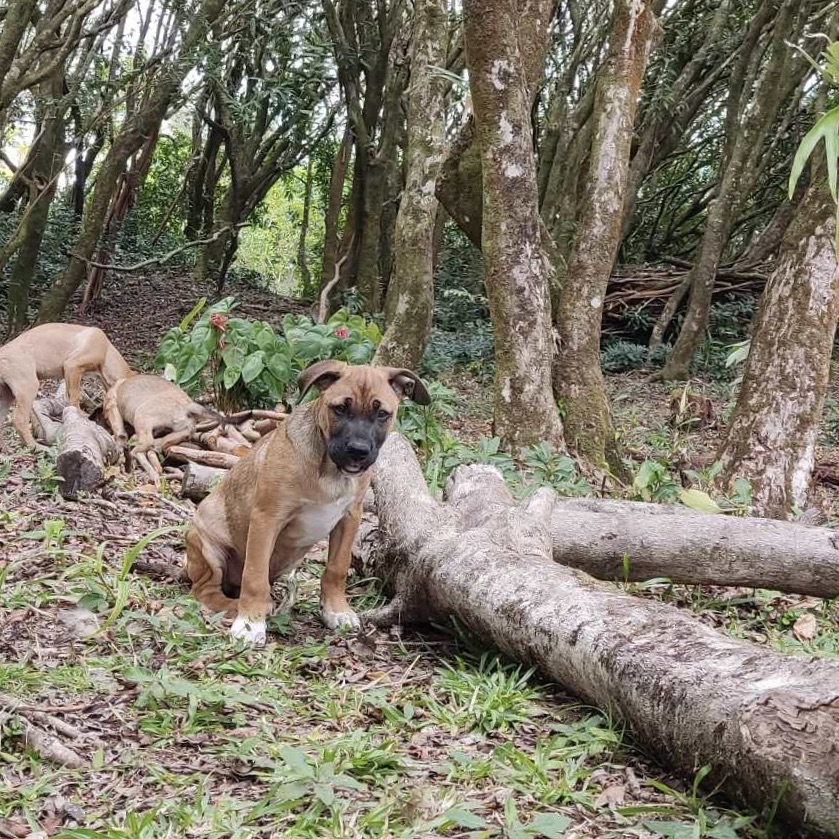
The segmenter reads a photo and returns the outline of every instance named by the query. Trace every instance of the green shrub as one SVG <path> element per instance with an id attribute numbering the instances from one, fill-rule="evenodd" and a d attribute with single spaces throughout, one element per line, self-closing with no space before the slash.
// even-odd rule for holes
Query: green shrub
<path id="1" fill-rule="evenodd" d="M 379 327 L 341 309 L 326 324 L 316 324 L 306 316 L 288 314 L 283 318 L 281 335 L 269 323 L 231 316 L 237 305 L 231 296 L 204 310 L 205 300 L 200 301 L 178 326 L 168 330 L 162 341 L 154 364 L 164 369 L 165 376 L 193 394 L 209 388 L 220 410 L 230 412 L 245 406 L 272 406 L 288 400 L 300 371 L 314 362 L 332 358 L 355 364 L 369 363 L 381 338 Z"/>

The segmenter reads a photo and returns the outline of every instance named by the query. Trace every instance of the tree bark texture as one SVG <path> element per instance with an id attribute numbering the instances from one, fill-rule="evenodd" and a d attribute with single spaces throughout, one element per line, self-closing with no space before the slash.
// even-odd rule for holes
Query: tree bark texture
<path id="1" fill-rule="evenodd" d="M 615 7 L 608 55 L 597 81 L 593 118 L 595 123 L 587 178 L 583 187 L 573 248 L 566 276 L 561 286 L 559 311 L 555 316 L 561 344 L 557 359 L 556 390 L 564 402 L 564 427 L 567 442 L 580 454 L 598 466 L 608 463 L 615 469 L 622 468 L 600 363 L 600 338 L 604 298 L 621 238 L 624 206 L 634 122 L 640 90 L 655 30 L 655 20 L 648 0 L 618 0 Z"/>
<path id="2" fill-rule="evenodd" d="M 114 439 L 105 429 L 93 422 L 79 409 L 69 405 L 64 410 L 62 416 L 63 428 L 60 449 L 56 462 L 56 470 L 62 481 L 59 490 L 64 498 L 76 498 L 79 491 L 91 492 L 105 483 L 105 467 L 116 461 L 119 451 Z"/>
<path id="3" fill-rule="evenodd" d="M 419 622 L 452 618 L 520 662 L 536 666 L 583 701 L 604 708 L 626 721 L 640 744 L 674 770 L 690 775 L 703 764 L 711 767 L 709 780 L 757 809 L 776 806 L 780 819 L 823 837 L 834 836 L 839 821 L 839 775 L 835 753 L 839 730 L 839 662 L 785 656 L 720 634 L 672 606 L 634 598 L 574 570 L 549 562 L 552 538 L 543 525 L 553 505 L 552 492 L 540 490 L 523 504 L 515 506 L 498 472 L 487 466 L 459 467 L 447 489 L 448 504 L 439 505 L 428 495 L 417 460 L 403 438 L 393 435 L 383 448 L 372 478 L 380 521 L 378 559 L 395 594 L 391 603 L 369 616 L 374 623 Z"/>
<path id="4" fill-rule="evenodd" d="M 553 270 L 542 246 L 530 112 L 532 98 L 524 52 L 530 56 L 534 45 L 521 43 L 522 4 L 509 0 L 468 0 L 464 4 L 464 32 L 475 116 L 476 134 L 481 151 L 483 194 L 482 240 L 486 271 L 485 279 L 493 324 L 496 366 L 494 404 L 494 432 L 511 451 L 544 440 L 562 445 L 562 426 L 552 393 L 551 380 L 552 338 L 549 294 Z M 551 3 L 530 7 L 530 28 L 546 32 L 551 20 Z"/>
<path id="5" fill-rule="evenodd" d="M 95 251 L 103 232 L 106 217 L 114 190 L 128 160 L 142 147 L 150 133 L 157 130 L 175 93 L 198 58 L 195 47 L 205 39 L 210 22 L 215 19 L 224 6 L 223 0 L 204 0 L 190 22 L 177 55 L 167 66 L 160 68 L 153 88 L 139 108 L 128 115 L 122 128 L 113 142 L 100 167 L 90 203 L 85 214 L 81 230 L 67 265 L 42 300 L 37 321 L 41 323 L 51 322 L 59 319 L 71 298 L 86 276 L 88 263 Z"/>
<path id="6" fill-rule="evenodd" d="M 757 518 L 741 518 L 718 514 L 705 514 L 678 507 L 627 501 L 558 498 L 550 517 L 554 560 L 603 580 L 637 582 L 663 577 L 674 583 L 761 588 L 824 598 L 839 597 L 839 535 L 834 530 Z"/>
<path id="7" fill-rule="evenodd" d="M 446 64 L 448 18 L 446 0 L 418 0 L 415 10 L 408 103 L 407 132 L 407 174 L 397 217 L 394 245 L 394 272 L 390 282 L 385 307 L 386 329 L 376 355 L 376 363 L 412 369 L 419 363 L 430 333 L 433 309 L 433 242 L 438 203 L 434 192 L 444 148 L 446 82 L 436 69 Z"/>
<path id="8" fill-rule="evenodd" d="M 822 408 L 827 387 L 839 298 L 839 272 L 833 246 L 835 208 L 825 181 L 817 179 L 807 191 L 786 234 L 777 265 L 766 286 L 754 324 L 751 347 L 735 409 L 719 456 L 723 465 L 721 477 L 727 484 L 741 476 L 752 485 L 752 504 L 756 514 L 789 519 L 795 508 L 804 506 L 813 469 Z"/>

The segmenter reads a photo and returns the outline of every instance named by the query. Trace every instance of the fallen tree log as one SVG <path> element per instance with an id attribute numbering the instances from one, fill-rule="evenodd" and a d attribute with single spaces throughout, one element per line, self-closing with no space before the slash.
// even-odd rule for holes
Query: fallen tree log
<path id="1" fill-rule="evenodd" d="M 783 655 L 722 635 L 672 606 L 632 597 L 577 571 L 550 561 L 553 540 L 546 525 L 555 504 L 551 491 L 540 490 L 521 505 L 515 505 L 497 470 L 484 466 L 459 467 L 447 488 L 447 504 L 440 505 L 430 497 L 411 446 L 394 434 L 382 449 L 373 477 L 380 526 L 375 561 L 393 592 L 392 602 L 367 616 L 377 625 L 456 618 L 477 635 L 522 662 L 535 665 L 578 697 L 626 720 L 642 745 L 675 770 L 690 774 L 703 764 L 712 767 L 708 779 L 757 809 L 777 807 L 777 814 L 787 823 L 821 837 L 835 836 L 839 818 L 839 663 Z"/>
<path id="2" fill-rule="evenodd" d="M 228 470 L 191 462 L 187 462 L 183 469 L 181 489 L 181 497 L 199 502 L 210 493 L 217 483 L 227 474 Z"/>
<path id="3" fill-rule="evenodd" d="M 763 588 L 826 598 L 839 597 L 839 533 L 829 529 L 760 518 L 741 518 L 695 512 L 682 507 L 603 499 L 560 499 L 555 503 L 550 518 L 554 560 L 605 580 L 642 581 L 664 576 L 674 583 Z"/>
<path id="4" fill-rule="evenodd" d="M 91 492 L 105 483 L 105 467 L 118 461 L 119 449 L 113 437 L 103 428 L 90 420 L 79 408 L 67 406 L 62 413 L 62 423 L 63 429 L 60 448 L 56 461 L 56 470 L 62 481 L 58 490 L 64 498 L 75 498 L 79 491 Z"/>
<path id="5" fill-rule="evenodd" d="M 58 444 L 59 449 L 56 461 L 56 471 L 61 481 L 59 490 L 63 498 L 75 499 L 79 491 L 92 492 L 105 483 L 105 467 L 116 462 L 119 455 L 119 450 L 115 440 L 105 429 L 90 420 L 81 409 L 67 405 L 61 390 L 56 396 L 39 398 L 33 405 L 33 411 L 41 426 L 43 438 L 48 445 Z"/>

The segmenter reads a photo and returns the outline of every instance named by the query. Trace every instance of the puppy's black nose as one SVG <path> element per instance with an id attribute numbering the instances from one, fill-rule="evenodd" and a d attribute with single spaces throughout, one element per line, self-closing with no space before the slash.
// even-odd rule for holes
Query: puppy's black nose
<path id="1" fill-rule="evenodd" d="M 370 455 L 372 448 L 369 442 L 362 440 L 352 440 L 347 443 L 345 449 L 347 456 L 355 460 L 362 460 Z"/>

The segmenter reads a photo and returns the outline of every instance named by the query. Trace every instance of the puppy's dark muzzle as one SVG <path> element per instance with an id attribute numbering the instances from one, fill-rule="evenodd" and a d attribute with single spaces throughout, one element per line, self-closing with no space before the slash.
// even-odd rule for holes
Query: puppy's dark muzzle
<path id="1" fill-rule="evenodd" d="M 364 473 L 375 463 L 379 450 L 364 441 L 351 441 L 338 446 L 330 446 L 330 457 L 339 469 L 346 474 L 358 475 Z"/>

